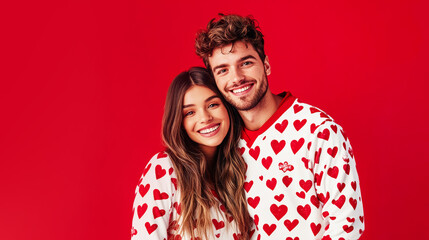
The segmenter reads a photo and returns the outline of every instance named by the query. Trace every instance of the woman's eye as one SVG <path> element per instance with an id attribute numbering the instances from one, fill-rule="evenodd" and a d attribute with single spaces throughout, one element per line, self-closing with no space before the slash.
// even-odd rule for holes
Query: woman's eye
<path id="1" fill-rule="evenodd" d="M 212 108 L 217 106 L 220 104 L 214 103 L 211 104 L 207 107 Z"/>
<path id="2" fill-rule="evenodd" d="M 190 116 L 195 113 L 193 111 L 189 111 L 185 113 L 184 116 L 187 117 L 185 116 Z"/>

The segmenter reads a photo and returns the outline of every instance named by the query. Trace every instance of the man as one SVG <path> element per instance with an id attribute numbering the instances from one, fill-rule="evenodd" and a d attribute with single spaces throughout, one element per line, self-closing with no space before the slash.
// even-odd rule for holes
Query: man
<path id="1" fill-rule="evenodd" d="M 358 177 L 352 149 L 347 137 L 341 127 L 337 124 L 325 113 L 317 108 L 301 102 L 289 93 L 274 95 L 269 88 L 267 77 L 271 72 L 269 61 L 265 55 L 263 36 L 253 18 L 234 15 L 221 15 L 218 19 L 211 20 L 206 29 L 199 33 L 196 40 L 196 52 L 203 60 L 207 68 L 212 71 L 217 85 L 224 97 L 239 111 L 245 126 L 240 144 L 240 150 L 248 165 L 245 187 L 249 212 L 259 231 L 259 239 L 358 239 L 364 230 L 363 217 L 363 209 Z"/>

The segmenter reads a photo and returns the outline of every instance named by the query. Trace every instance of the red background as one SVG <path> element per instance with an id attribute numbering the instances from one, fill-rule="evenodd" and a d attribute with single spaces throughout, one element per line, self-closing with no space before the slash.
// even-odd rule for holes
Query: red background
<path id="1" fill-rule="evenodd" d="M 146 1 L 126 0 L 114 2 L 93 0 L 43 1 L 2 1 L 0 8 L 1 32 L 0 137 L 0 239 L 129 239 L 134 190 L 145 164 L 153 154 L 161 149 L 160 132 L 163 104 L 169 83 L 178 73 L 202 62 L 194 53 L 194 34 L 219 12 L 252 15 L 258 20 L 266 37 L 266 51 L 272 67 L 270 86 L 274 92 L 289 90 L 304 101 L 324 109 L 345 128 L 353 144 L 359 171 L 365 211 L 366 227 L 363 239 L 429 239 L 427 171 L 429 165 L 427 155 L 428 118 L 427 95 L 429 75 L 428 64 L 429 23 L 427 1 L 381 1 L 246 1 L 240 2 L 218 1 Z"/>

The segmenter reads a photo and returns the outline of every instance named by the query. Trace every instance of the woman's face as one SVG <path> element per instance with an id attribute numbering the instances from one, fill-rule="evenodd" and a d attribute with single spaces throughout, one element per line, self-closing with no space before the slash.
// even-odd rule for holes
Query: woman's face
<path id="1" fill-rule="evenodd" d="M 226 109 L 218 95 L 208 88 L 203 86 L 193 86 L 187 90 L 184 96 L 183 107 L 183 125 L 190 139 L 199 144 L 203 152 L 215 150 L 222 142 L 228 132 L 230 124 L 229 116 Z"/>

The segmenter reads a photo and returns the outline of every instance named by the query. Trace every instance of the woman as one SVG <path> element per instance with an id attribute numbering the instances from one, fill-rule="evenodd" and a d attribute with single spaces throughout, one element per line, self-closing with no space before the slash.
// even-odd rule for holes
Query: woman
<path id="1" fill-rule="evenodd" d="M 239 115 L 223 99 L 217 89 L 213 80 L 205 68 L 195 67 L 178 75 L 173 81 L 168 90 L 163 120 L 162 137 L 167 150 L 157 154 L 150 160 L 144 170 L 142 178 L 136 190 L 136 196 L 134 204 L 132 239 L 249 239 L 252 232 L 252 220 L 247 211 L 247 206 L 243 188 L 245 177 L 246 165 L 237 148 L 239 137 L 241 132 Z"/>

